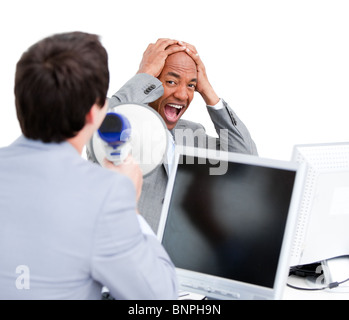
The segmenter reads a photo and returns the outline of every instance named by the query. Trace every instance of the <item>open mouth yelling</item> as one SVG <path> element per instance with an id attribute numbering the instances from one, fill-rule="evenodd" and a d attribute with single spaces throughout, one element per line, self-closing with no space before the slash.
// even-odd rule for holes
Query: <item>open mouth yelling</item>
<path id="1" fill-rule="evenodd" d="M 183 105 L 171 104 L 166 104 L 164 110 L 165 115 L 168 122 L 173 123 L 178 121 L 181 116 L 184 112 L 185 109 Z"/>

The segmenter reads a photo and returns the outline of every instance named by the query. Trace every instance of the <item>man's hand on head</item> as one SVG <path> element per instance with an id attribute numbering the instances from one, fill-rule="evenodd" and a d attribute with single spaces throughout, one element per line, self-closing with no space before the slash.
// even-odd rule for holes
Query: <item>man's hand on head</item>
<path id="1" fill-rule="evenodd" d="M 180 41 L 178 44 L 186 48 L 185 52 L 193 59 L 197 66 L 198 79 L 196 87 L 196 91 L 201 94 L 206 104 L 212 106 L 216 105 L 220 100 L 210 83 L 207 76 L 206 69 L 201 59 L 201 58 L 196 49 L 193 45 Z"/>
<path id="2" fill-rule="evenodd" d="M 186 46 L 178 44 L 180 42 L 176 40 L 166 39 L 158 39 L 155 44 L 149 44 L 144 54 L 137 73 L 146 73 L 156 77 L 160 75 L 163 68 L 166 60 L 168 56 L 174 53 L 186 50 Z"/>
<path id="3" fill-rule="evenodd" d="M 154 43 L 150 44 L 145 51 L 137 73 L 146 73 L 155 77 L 158 78 L 164 67 L 166 59 L 172 54 L 179 52 L 185 52 L 193 59 L 197 66 L 198 79 L 197 80 L 196 90 L 202 97 L 207 105 L 212 106 L 216 105 L 220 99 L 209 82 L 205 67 L 195 47 L 187 42 L 164 38 L 160 38 Z"/>

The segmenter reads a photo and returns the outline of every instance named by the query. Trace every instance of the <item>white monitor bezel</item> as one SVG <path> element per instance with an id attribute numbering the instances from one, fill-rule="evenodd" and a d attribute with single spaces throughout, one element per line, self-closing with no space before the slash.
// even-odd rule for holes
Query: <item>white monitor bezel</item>
<path id="1" fill-rule="evenodd" d="M 296 175 L 290 207 L 288 216 L 276 275 L 273 288 L 269 288 L 218 277 L 193 271 L 176 268 L 180 284 L 181 289 L 201 294 L 205 294 L 215 299 L 281 299 L 289 272 L 289 266 L 290 256 L 295 228 L 297 219 L 298 208 L 302 192 L 305 170 L 303 165 L 294 162 L 268 159 L 255 156 L 240 154 L 229 152 L 198 148 L 177 146 L 175 150 L 174 166 L 170 175 L 164 202 L 157 235 L 160 242 L 162 241 L 165 226 L 173 188 L 176 176 L 177 168 L 181 155 L 196 156 L 205 159 L 220 160 L 287 170 L 294 171 Z M 219 292 L 213 292 L 213 288 L 220 287 Z"/>

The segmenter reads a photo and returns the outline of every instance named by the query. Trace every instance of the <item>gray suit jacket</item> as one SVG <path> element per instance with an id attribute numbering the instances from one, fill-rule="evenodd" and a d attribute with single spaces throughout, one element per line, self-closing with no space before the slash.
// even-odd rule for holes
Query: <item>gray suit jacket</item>
<path id="1" fill-rule="evenodd" d="M 153 233 L 142 233 L 140 225 L 143 221 L 139 221 L 136 212 L 136 198 L 135 189 L 131 181 L 122 175 L 110 171 L 84 160 L 68 142 L 58 144 L 35 141 L 21 137 L 8 147 L 0 149 L 0 299 L 100 299 L 102 285 L 106 286 L 115 299 L 175 299 L 177 295 L 177 280 L 174 267 L 167 254 Z"/>
<path id="2" fill-rule="evenodd" d="M 257 150 L 248 130 L 243 123 L 231 109 L 225 101 L 223 101 L 224 109 L 216 110 L 211 107 L 206 107 L 217 132 L 219 139 L 206 135 L 204 127 L 200 124 L 186 120 L 180 119 L 172 132 L 176 144 L 188 145 L 198 147 L 221 149 L 226 151 L 257 155 Z M 165 166 L 160 166 L 144 178 L 142 193 L 139 203 L 139 210 L 155 232 L 157 232 L 161 212 L 168 179 L 167 171 Z M 117 92 L 113 96 L 109 101 L 109 107 L 111 108 L 119 104 L 129 102 L 147 104 L 156 100 L 163 95 L 164 91 L 162 84 L 158 79 L 146 74 L 138 74 L 132 78 Z M 183 130 L 189 130 L 195 133 L 195 139 L 182 139 L 183 135 Z M 90 144 L 87 148 L 88 158 L 92 161 L 97 162 Z"/>

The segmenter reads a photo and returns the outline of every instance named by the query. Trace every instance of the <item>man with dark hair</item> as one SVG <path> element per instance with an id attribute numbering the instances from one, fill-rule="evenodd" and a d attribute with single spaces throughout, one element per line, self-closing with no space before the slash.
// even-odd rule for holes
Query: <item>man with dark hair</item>
<path id="1" fill-rule="evenodd" d="M 175 299 L 177 295 L 177 280 L 173 264 L 149 226 L 137 211 L 137 202 L 140 196 L 143 181 L 139 166 L 130 158 L 118 168 L 106 161 L 106 169 L 88 162 L 81 157 L 83 147 L 103 121 L 107 108 L 106 96 L 109 83 L 108 56 L 97 36 L 79 32 L 54 35 L 42 40 L 34 45 L 25 52 L 17 64 L 15 83 L 16 111 L 23 135 L 10 146 L 0 149 L 0 251 L 1 257 L 0 280 L 0 299 L 100 299 L 102 287 L 107 287 L 114 299 Z"/>

